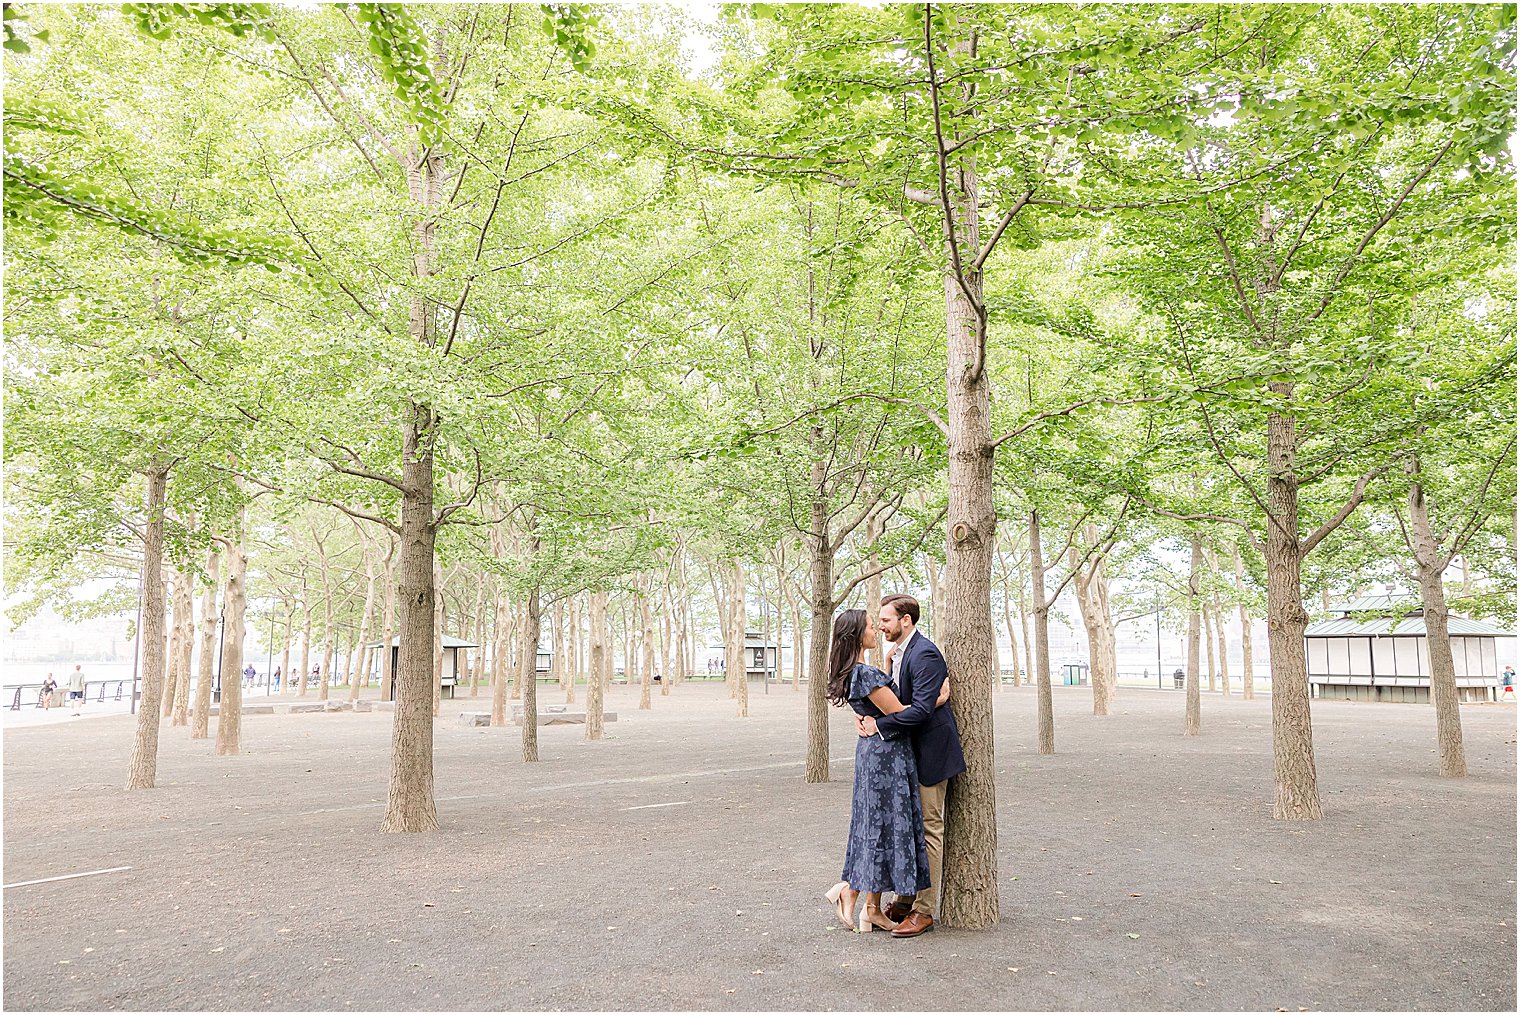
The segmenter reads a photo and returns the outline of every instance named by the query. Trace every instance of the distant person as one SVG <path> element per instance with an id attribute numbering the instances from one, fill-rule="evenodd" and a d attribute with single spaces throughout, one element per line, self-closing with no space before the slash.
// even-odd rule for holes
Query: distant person
<path id="1" fill-rule="evenodd" d="M 274 669 L 272 677 L 273 688 L 278 691 L 280 688 L 282 677 L 282 668 L 277 665 Z"/>
<path id="2" fill-rule="evenodd" d="M 1502 678 L 1503 686 L 1507 689 L 1513 688 L 1516 671 L 1512 665 L 1506 665 L 1504 669 Z"/>
<path id="3" fill-rule="evenodd" d="M 661 674 L 657 671 L 653 674 L 652 682 L 656 684 L 661 683 Z"/>
<path id="4" fill-rule="evenodd" d="M 54 695 L 58 689 L 58 685 L 51 672 L 49 672 L 42 686 L 40 702 L 45 711 L 52 707 Z"/>
<path id="5" fill-rule="evenodd" d="M 72 714 L 77 716 L 81 714 L 80 710 L 84 704 L 85 694 L 85 677 L 80 664 L 76 664 L 75 670 L 69 675 L 69 689 L 68 700 L 75 710 Z"/>
<path id="6" fill-rule="evenodd" d="M 251 663 L 243 670 L 244 686 L 250 688 L 253 686 L 256 675 L 256 669 Z"/>

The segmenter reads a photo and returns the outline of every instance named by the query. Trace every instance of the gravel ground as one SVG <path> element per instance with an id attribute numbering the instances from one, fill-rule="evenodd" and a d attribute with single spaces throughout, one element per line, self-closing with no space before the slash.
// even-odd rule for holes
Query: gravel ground
<path id="1" fill-rule="evenodd" d="M 749 720 L 736 720 L 720 686 L 684 685 L 639 714 L 636 688 L 614 688 L 608 740 L 587 744 L 579 726 L 541 728 L 539 764 L 518 761 L 518 731 L 457 725 L 470 702 L 446 703 L 435 744 L 441 832 L 426 836 L 381 835 L 390 713 L 244 716 L 244 756 L 214 758 L 211 743 L 165 728 L 155 791 L 120 792 L 133 728 L 123 715 L 4 733 L 4 882 L 125 866 L 132 869 L 4 891 L 4 1006 L 7 1010 L 952 1009 L 1003 1010 L 1516 1009 L 1516 713 L 1512 704 L 1463 708 L 1471 778 L 1451 782 L 1434 776 L 1433 716 L 1427 706 L 1316 702 L 1315 737 L 1326 819 L 1307 825 L 1271 821 L 1270 703 L 1204 697 L 1204 735 L 1181 737 L 1181 693 L 1121 689 L 1115 716 L 1095 720 L 1086 688 L 1056 688 L 1058 755 L 1035 754 L 1032 691 L 1012 688 L 997 695 L 1002 925 L 985 933 L 943 930 L 907 942 L 840 929 L 821 893 L 837 878 L 848 820 L 852 740 L 844 715 L 835 712 L 833 783 L 802 783 L 803 695 L 753 688 Z"/>

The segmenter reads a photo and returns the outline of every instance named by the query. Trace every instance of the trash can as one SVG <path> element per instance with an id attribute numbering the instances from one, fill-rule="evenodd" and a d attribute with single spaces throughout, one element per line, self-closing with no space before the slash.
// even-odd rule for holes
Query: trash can
<path id="1" fill-rule="evenodd" d="M 1180 668 L 1175 670 L 1173 676 L 1175 689 L 1183 689 L 1185 685 L 1185 672 Z"/>

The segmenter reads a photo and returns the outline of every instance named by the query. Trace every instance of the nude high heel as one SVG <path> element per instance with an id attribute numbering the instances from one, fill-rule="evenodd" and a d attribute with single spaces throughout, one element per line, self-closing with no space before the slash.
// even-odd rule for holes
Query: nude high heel
<path id="1" fill-rule="evenodd" d="M 852 918 L 852 914 L 846 911 L 843 904 L 843 893 L 849 889 L 849 882 L 841 881 L 828 890 L 825 894 L 826 899 L 835 907 L 836 916 L 845 927 L 853 930 L 855 926 Z"/>
<path id="2" fill-rule="evenodd" d="M 888 919 L 880 909 L 874 909 L 870 907 L 862 908 L 859 918 L 858 931 L 862 933 L 868 933 L 878 929 L 889 931 L 893 930 L 897 925 Z"/>

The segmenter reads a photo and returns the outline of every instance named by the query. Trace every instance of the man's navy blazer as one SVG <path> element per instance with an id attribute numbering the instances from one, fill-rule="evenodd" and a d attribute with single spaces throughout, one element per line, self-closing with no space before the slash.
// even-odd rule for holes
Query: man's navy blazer
<path id="1" fill-rule="evenodd" d="M 898 698 L 908 706 L 894 715 L 877 718 L 876 725 L 885 740 L 905 735 L 911 738 L 921 785 L 934 785 L 964 772 L 966 768 L 954 714 L 949 706 L 936 706 L 936 699 L 947 675 L 946 662 L 936 645 L 920 632 L 910 639 L 898 666 Z"/>

